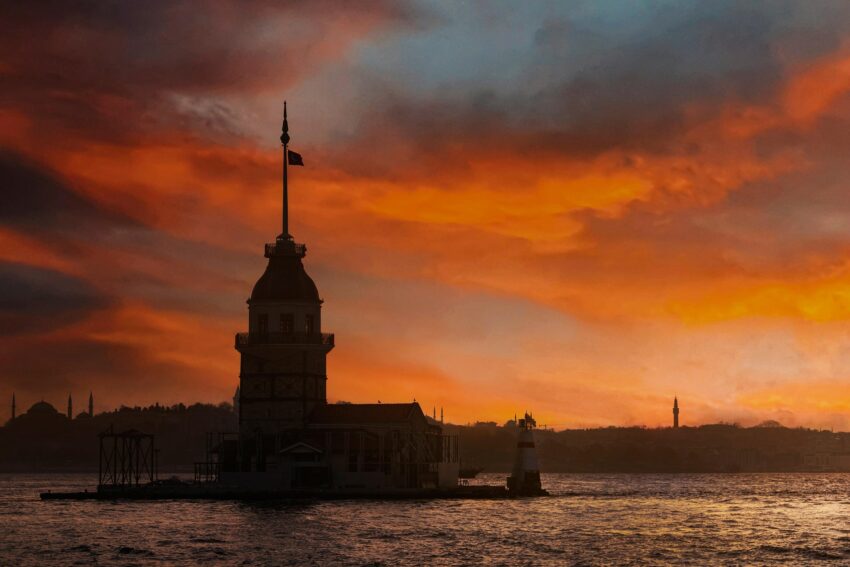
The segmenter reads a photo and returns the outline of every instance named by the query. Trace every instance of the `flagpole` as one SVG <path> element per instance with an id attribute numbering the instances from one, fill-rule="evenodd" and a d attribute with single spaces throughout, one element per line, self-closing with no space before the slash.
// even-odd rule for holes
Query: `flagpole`
<path id="1" fill-rule="evenodd" d="M 286 106 L 286 100 L 284 103 L 284 115 L 282 127 L 282 133 L 280 138 L 283 148 L 283 196 L 282 219 L 282 237 L 289 240 L 288 221 L 288 154 L 287 147 L 289 139 Z"/>

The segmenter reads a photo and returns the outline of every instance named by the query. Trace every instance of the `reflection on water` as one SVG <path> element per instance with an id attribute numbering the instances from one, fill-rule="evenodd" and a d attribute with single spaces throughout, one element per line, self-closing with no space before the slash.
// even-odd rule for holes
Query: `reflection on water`
<path id="1" fill-rule="evenodd" d="M 632 475 L 570 475 L 544 475 L 544 485 L 554 496 L 549 498 L 491 501 L 318 502 L 309 504 L 216 502 L 104 502 L 38 501 L 38 491 L 90 488 L 92 475 L 0 475 L 0 564 L 33 565 L 146 564 L 297 565 L 441 565 L 498 564 L 558 565 L 571 564 L 744 564 L 850 562 L 850 474 Z M 481 475 L 484 482 L 504 483 L 504 475 Z"/>

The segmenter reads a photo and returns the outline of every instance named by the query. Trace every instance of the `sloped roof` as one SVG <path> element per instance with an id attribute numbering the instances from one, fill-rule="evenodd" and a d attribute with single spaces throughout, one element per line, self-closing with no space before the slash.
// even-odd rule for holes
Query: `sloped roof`
<path id="1" fill-rule="evenodd" d="M 394 423 L 407 421 L 417 413 L 422 416 L 422 411 L 418 403 L 377 404 L 329 404 L 319 405 L 315 407 L 309 420 L 311 424 L 346 424 L 369 423 Z"/>

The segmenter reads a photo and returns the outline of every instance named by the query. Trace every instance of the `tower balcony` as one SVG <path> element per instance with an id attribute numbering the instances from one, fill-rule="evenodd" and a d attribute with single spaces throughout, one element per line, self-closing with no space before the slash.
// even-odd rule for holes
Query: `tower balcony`
<path id="1" fill-rule="evenodd" d="M 334 334 L 330 333 L 291 333 L 271 332 L 265 333 L 251 332 L 249 333 L 237 333 L 235 339 L 235 344 L 236 348 L 249 345 L 309 345 L 334 346 Z"/>
<path id="2" fill-rule="evenodd" d="M 290 239 L 278 238 L 274 243 L 265 243 L 265 257 L 270 258 L 276 256 L 296 256 L 302 259 L 306 254 L 306 245 L 297 243 Z"/>

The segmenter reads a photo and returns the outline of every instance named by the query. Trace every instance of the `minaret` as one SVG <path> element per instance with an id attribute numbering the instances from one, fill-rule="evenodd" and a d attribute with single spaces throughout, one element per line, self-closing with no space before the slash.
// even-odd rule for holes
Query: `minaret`
<path id="1" fill-rule="evenodd" d="M 273 243 L 266 244 L 265 253 L 268 263 L 265 271 L 256 283 L 248 301 L 248 333 L 237 333 L 235 346 L 241 355 L 238 416 L 240 433 L 243 437 L 253 437 L 260 432 L 266 435 L 274 435 L 302 427 L 313 408 L 319 404 L 326 404 L 326 356 L 334 345 L 334 335 L 321 332 L 321 301 L 315 284 L 306 272 L 302 261 L 306 254 L 306 246 L 295 242 L 289 233 L 288 212 L 288 183 L 287 164 L 301 165 L 301 156 L 288 150 L 289 134 L 285 109 L 280 139 L 283 149 L 283 188 L 282 231 Z"/>
<path id="2" fill-rule="evenodd" d="M 11 409 L 11 418 L 13 421 L 16 417 L 16 401 L 15 394 L 14 392 L 12 396 Z"/>
<path id="3" fill-rule="evenodd" d="M 73 418 L 72 409 L 72 398 L 70 393 L 69 392 L 67 410 L 67 415 L 68 419 L 72 419 Z"/>
<path id="4" fill-rule="evenodd" d="M 674 397 L 673 414 L 673 428 L 679 428 L 679 408 L 678 404 L 677 397 Z"/>
<path id="5" fill-rule="evenodd" d="M 93 394 L 90 390 L 90 394 L 88 402 L 88 413 L 90 417 L 94 417 L 93 408 Z"/>

